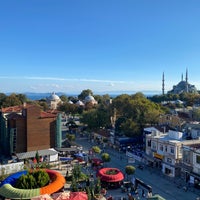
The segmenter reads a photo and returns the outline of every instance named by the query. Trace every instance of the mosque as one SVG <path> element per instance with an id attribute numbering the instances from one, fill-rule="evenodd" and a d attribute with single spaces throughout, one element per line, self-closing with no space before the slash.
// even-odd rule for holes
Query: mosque
<path id="1" fill-rule="evenodd" d="M 49 108 L 54 110 L 57 109 L 58 105 L 63 103 L 59 96 L 55 94 L 57 93 L 53 92 L 50 96 L 46 98 L 48 106 L 49 106 Z M 83 101 L 79 100 L 76 103 L 77 106 L 84 106 L 89 103 L 93 105 L 99 104 L 98 103 L 94 98 L 93 96 L 89 94 L 88 97 L 87 95 Z M 71 101 L 68 102 L 71 104 L 73 104 L 73 102 Z"/>
<path id="2" fill-rule="evenodd" d="M 186 68 L 186 72 L 185 81 L 183 78 L 183 73 L 181 79 L 181 80 L 178 84 L 173 86 L 173 89 L 167 92 L 167 94 L 175 94 L 188 93 L 192 93 L 197 94 L 198 92 L 195 86 L 196 85 L 191 85 L 188 81 L 188 71 Z M 162 93 L 164 96 L 165 92 L 165 81 L 164 74 L 163 72 L 162 85 Z"/>

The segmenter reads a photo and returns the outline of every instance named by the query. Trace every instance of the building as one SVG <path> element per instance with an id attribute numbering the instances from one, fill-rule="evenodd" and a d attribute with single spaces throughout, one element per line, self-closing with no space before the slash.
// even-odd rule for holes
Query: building
<path id="1" fill-rule="evenodd" d="M 33 151 L 52 148 L 57 147 L 61 147 L 61 113 L 50 113 L 42 111 L 40 107 L 36 105 L 28 105 L 24 104 L 23 106 L 17 106 L 6 108 L 2 108 L 0 114 L 0 141 L 1 149 L 0 147 L 1 155 L 10 155 L 14 153 L 17 153 Z"/>
<path id="2" fill-rule="evenodd" d="M 184 81 L 183 78 L 183 74 L 181 80 L 177 85 L 174 85 L 172 90 L 167 92 L 169 93 L 167 94 L 174 94 L 189 93 L 198 93 L 196 88 L 195 85 L 191 85 L 188 81 L 188 70 L 186 70 L 186 76 Z M 164 77 L 163 80 L 164 82 Z"/>
<path id="3" fill-rule="evenodd" d="M 150 134 L 146 134 L 146 143 L 145 156 L 144 154 L 147 164 L 148 164 L 154 167 L 161 169 L 162 173 L 172 177 L 180 176 L 182 171 L 181 164 L 183 159 L 183 155 L 185 155 L 182 150 L 184 145 L 200 145 L 200 140 L 198 139 L 186 140 L 183 132 L 181 132 L 169 130 L 169 131 L 165 133 L 157 131 L 152 131 L 152 133 Z"/>
<path id="4" fill-rule="evenodd" d="M 56 92 L 54 92 L 48 97 L 47 97 L 46 101 L 47 99 L 47 103 L 49 107 L 49 109 L 57 109 L 58 105 L 62 103 L 62 101 L 59 96 L 54 93 Z"/>
<path id="5" fill-rule="evenodd" d="M 87 103 L 94 105 L 98 104 L 98 103 L 94 98 L 92 95 L 87 95 L 89 96 L 86 96 L 84 100 L 85 104 L 89 104 Z"/>

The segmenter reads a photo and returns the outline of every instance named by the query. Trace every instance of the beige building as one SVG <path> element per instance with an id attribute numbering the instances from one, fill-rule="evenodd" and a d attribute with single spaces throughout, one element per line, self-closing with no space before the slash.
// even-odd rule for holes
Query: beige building
<path id="1" fill-rule="evenodd" d="M 188 140 L 184 139 L 184 136 L 182 132 L 174 131 L 171 130 L 165 133 L 164 133 L 157 131 L 152 131 L 152 133 L 146 135 L 146 146 L 145 155 L 146 161 L 148 164 L 158 168 L 162 171 L 162 173 L 172 177 L 179 176 L 180 176 L 182 170 L 181 165 L 183 157 L 183 145 L 198 144 L 200 144 L 200 140 Z M 197 167 L 195 171 L 198 171 Z"/>

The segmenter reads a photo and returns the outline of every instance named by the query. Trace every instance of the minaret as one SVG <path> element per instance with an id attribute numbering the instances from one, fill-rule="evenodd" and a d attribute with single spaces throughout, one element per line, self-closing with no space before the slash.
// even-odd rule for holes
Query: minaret
<path id="1" fill-rule="evenodd" d="M 165 84 L 164 73 L 163 71 L 162 82 L 162 95 L 166 94 L 165 93 Z"/>
<path id="2" fill-rule="evenodd" d="M 188 69 L 186 69 L 186 79 L 185 80 L 187 84 L 188 82 Z"/>
<path id="3" fill-rule="evenodd" d="M 188 69 L 186 69 L 186 79 L 185 77 L 186 85 L 186 91 L 188 94 Z"/>
<path id="4" fill-rule="evenodd" d="M 183 81 L 183 72 L 182 74 L 181 81 Z"/>

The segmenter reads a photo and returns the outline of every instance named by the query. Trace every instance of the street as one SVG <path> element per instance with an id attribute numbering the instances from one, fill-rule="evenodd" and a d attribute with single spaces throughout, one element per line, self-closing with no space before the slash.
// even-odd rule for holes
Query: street
<path id="1" fill-rule="evenodd" d="M 177 182 L 173 179 L 168 178 L 163 175 L 155 169 L 151 168 L 145 166 L 143 169 L 136 168 L 136 170 L 134 176 L 135 178 L 139 178 L 141 180 L 146 184 L 150 185 L 151 186 L 153 190 L 153 194 L 158 194 L 160 195 L 167 200 L 196 200 L 200 195 L 200 191 L 196 189 L 192 188 L 189 188 L 186 192 L 183 187 L 184 186 L 178 187 Z M 106 167 L 115 167 L 121 170 L 125 175 L 125 167 L 128 165 L 132 165 L 136 167 L 138 163 L 134 163 L 132 164 L 128 163 L 128 160 L 125 154 L 126 153 L 120 153 L 113 149 L 109 148 L 108 148 L 103 151 L 109 153 L 111 160 L 109 163 L 106 163 Z M 83 151 L 87 153 L 88 153 L 88 151 L 91 147 L 97 145 L 90 142 L 85 138 L 77 138 L 76 141 L 79 144 L 83 146 Z M 120 191 L 116 191 L 110 191 L 110 193 L 112 193 L 118 197 L 119 197 L 121 190 Z M 123 192 L 121 195 L 124 196 Z M 143 189 L 142 187 L 141 190 Z"/>

